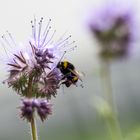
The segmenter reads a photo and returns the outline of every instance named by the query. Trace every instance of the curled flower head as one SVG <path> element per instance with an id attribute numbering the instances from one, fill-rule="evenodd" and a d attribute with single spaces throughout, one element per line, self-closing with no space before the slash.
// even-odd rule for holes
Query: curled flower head
<path id="1" fill-rule="evenodd" d="M 22 100 L 22 106 L 20 107 L 21 113 L 21 118 L 25 119 L 29 122 L 31 122 L 32 119 L 34 115 L 35 111 L 37 111 L 37 113 L 42 121 L 43 121 L 49 117 L 47 116 L 52 114 L 52 104 L 51 104 L 45 99 L 35 99 L 31 98 L 33 99 L 26 99 L 28 98 Z"/>
<path id="2" fill-rule="evenodd" d="M 40 100 L 39 105 L 39 107 L 37 109 L 38 114 L 41 120 L 44 121 L 48 116 L 49 115 L 53 114 L 52 113 L 52 107 L 51 109 L 52 105 L 53 104 L 49 104 L 47 100 Z"/>
<path id="3" fill-rule="evenodd" d="M 41 95 L 47 97 L 49 99 L 50 99 L 52 95 L 53 96 L 55 97 L 57 93 L 57 89 L 59 88 L 59 84 L 62 78 L 62 76 L 60 72 L 57 68 L 56 68 L 52 70 L 48 75 L 43 78 L 42 79 L 40 82 L 40 91 Z"/>
<path id="4" fill-rule="evenodd" d="M 90 28 L 95 37 L 99 42 L 101 45 L 101 49 L 100 53 L 101 57 L 105 59 L 112 58 L 120 57 L 125 56 L 128 54 L 130 47 L 132 44 L 134 40 L 135 36 L 135 32 L 134 27 L 135 21 L 134 16 L 131 9 L 129 8 L 127 8 L 121 5 L 121 3 L 117 4 L 116 5 L 112 3 L 111 5 L 107 5 L 98 11 L 98 13 L 96 13 L 96 17 L 91 18 L 90 24 Z M 126 3 L 125 6 L 127 5 Z"/>
<path id="5" fill-rule="evenodd" d="M 74 43 L 74 41 L 70 42 L 69 41 L 71 37 L 71 35 L 67 37 L 64 37 L 64 35 L 55 41 L 53 40 L 56 32 L 56 30 L 52 31 L 50 24 L 51 24 L 51 20 L 49 20 L 45 28 L 43 28 L 43 19 L 42 17 L 38 23 L 37 22 L 36 18 L 33 19 L 35 20 L 31 21 L 32 29 L 32 35 L 26 48 L 15 53 L 14 53 L 10 56 L 10 60 L 7 64 L 9 69 L 9 76 L 5 82 L 16 91 L 23 96 L 29 97 L 29 86 L 32 85 L 31 89 L 30 87 L 30 92 L 32 93 L 32 97 L 44 97 L 51 98 L 51 95 L 55 96 L 59 87 L 59 84 L 61 80 L 61 76 L 62 76 L 60 71 L 56 69 L 58 63 L 62 57 L 66 52 L 67 51 L 72 49 L 76 47 L 74 45 L 71 49 L 71 47 Z M 18 48 L 12 36 L 9 32 L 7 32 L 8 36 L 4 35 L 2 37 L 3 44 L 9 44 L 14 47 Z"/>
<path id="6" fill-rule="evenodd" d="M 34 112 L 34 108 L 32 106 L 32 99 L 26 99 L 22 100 L 22 106 L 20 107 L 21 111 L 21 118 L 26 119 L 28 119 L 26 120 L 30 122 L 32 120 Z"/>

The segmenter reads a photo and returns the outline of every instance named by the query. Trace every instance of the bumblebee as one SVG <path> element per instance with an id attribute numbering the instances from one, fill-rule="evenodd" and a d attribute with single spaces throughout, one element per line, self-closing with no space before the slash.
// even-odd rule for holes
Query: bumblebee
<path id="1" fill-rule="evenodd" d="M 75 84 L 79 81 L 78 80 L 82 81 L 79 75 L 79 74 L 75 69 L 74 65 L 71 63 L 67 61 L 61 61 L 63 62 L 59 62 L 57 65 L 57 67 L 61 72 L 63 76 L 62 79 L 63 82 L 60 84 L 64 84 L 66 87 L 70 87 L 72 84 L 77 85 Z"/>

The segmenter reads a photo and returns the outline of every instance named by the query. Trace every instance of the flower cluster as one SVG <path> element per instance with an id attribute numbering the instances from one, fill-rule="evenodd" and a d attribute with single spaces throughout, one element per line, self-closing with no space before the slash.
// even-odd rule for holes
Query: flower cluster
<path id="1" fill-rule="evenodd" d="M 123 6 L 122 10 L 120 5 L 110 5 L 112 6 L 107 6 L 104 8 L 100 9 L 99 13 L 96 13 L 96 18 L 94 19 L 93 17 L 92 20 L 90 22 L 90 28 L 92 32 L 101 45 L 101 49 L 100 54 L 103 59 L 113 58 L 125 56 L 128 54 L 129 48 L 132 43 L 132 41 L 134 38 L 134 29 L 133 31 L 134 18 L 130 12 L 130 9 L 129 11 L 124 8 Z"/>
<path id="2" fill-rule="evenodd" d="M 12 54 L 12 56 L 8 62 L 7 64 L 9 69 L 9 74 L 8 78 L 3 82 L 8 83 L 9 87 L 11 87 L 21 96 L 26 98 L 22 100 L 23 104 L 21 108 L 21 117 L 28 120 L 29 121 L 31 121 L 35 111 L 35 109 L 43 122 L 51 112 L 51 106 L 48 102 L 47 100 L 52 98 L 50 97 L 54 96 L 55 97 L 60 86 L 63 78 L 63 75 L 57 66 L 57 65 L 61 60 L 64 56 L 65 52 L 73 48 L 69 48 L 74 42 L 75 41 L 69 42 L 71 35 L 65 38 L 64 35 L 61 37 L 55 42 L 53 39 L 56 32 L 56 30 L 52 31 L 50 26 L 51 20 L 49 20 L 43 32 L 43 18 L 41 18 L 38 24 L 36 18 L 33 19 L 35 20 L 31 21 L 32 29 L 32 35 L 30 39 L 26 49 L 22 50 L 20 50 L 17 52 Z M 14 47 L 18 48 L 19 47 L 15 42 L 12 36 L 8 31 L 8 38 L 4 34 L 2 37 L 3 44 L 4 43 L 6 43 L 11 46 L 13 45 L 9 44 L 13 41 Z M 42 98 L 39 101 L 38 98 Z M 10 39 L 9 43 L 8 40 L 8 39 Z"/>
<path id="3" fill-rule="evenodd" d="M 30 99 L 26 98 L 28 99 L 23 99 L 22 102 L 22 106 L 20 107 L 21 111 L 21 118 L 25 119 L 30 122 L 31 122 L 32 119 L 35 112 L 36 110 L 41 120 L 43 121 L 49 116 L 47 115 L 51 115 L 52 113 L 52 105 L 48 103 L 49 102 L 45 99 Z"/>
<path id="4" fill-rule="evenodd" d="M 62 78 L 62 74 L 61 73 L 57 67 L 57 65 L 61 58 L 66 52 L 66 46 L 70 46 L 71 42 L 70 44 L 68 41 L 71 36 L 69 36 L 66 38 L 61 37 L 56 43 L 52 40 L 56 31 L 54 29 L 54 31 L 50 36 L 49 33 L 51 29 L 50 23 L 51 21 L 50 19 L 46 27 L 42 33 L 42 28 L 43 18 L 41 18 L 38 24 L 39 24 L 37 27 L 36 23 L 36 19 L 35 17 L 34 21 L 31 21 L 32 27 L 32 36 L 29 42 L 28 49 L 26 50 L 21 51 L 21 50 L 17 53 L 13 53 L 13 55 L 9 62 L 7 64 L 9 67 L 9 78 L 4 81 L 8 83 L 8 85 L 11 87 L 18 93 L 23 96 L 27 96 L 28 92 L 29 84 L 32 84 L 32 96 L 37 97 L 46 97 L 50 99 L 52 95 L 55 96 L 59 87 L 60 82 Z M 3 36 L 4 40 L 5 36 Z"/>

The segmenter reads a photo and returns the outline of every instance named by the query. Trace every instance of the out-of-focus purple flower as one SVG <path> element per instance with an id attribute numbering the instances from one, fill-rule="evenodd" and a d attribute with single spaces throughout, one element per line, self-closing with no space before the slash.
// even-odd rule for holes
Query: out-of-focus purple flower
<path id="1" fill-rule="evenodd" d="M 21 113 L 21 118 L 26 119 L 28 122 L 32 122 L 31 121 L 35 112 L 36 110 L 41 120 L 43 121 L 49 117 L 47 116 L 52 114 L 52 104 L 51 104 L 45 99 L 35 99 L 31 98 L 33 99 L 26 99 L 28 98 L 22 100 L 22 106 L 20 107 Z"/>
<path id="2" fill-rule="evenodd" d="M 112 2 L 110 6 L 109 4 L 104 7 L 101 7 L 101 8 L 98 12 L 94 11 L 96 16 L 91 17 L 90 23 L 89 24 L 91 31 L 96 39 L 98 40 L 101 45 L 100 55 L 104 58 L 112 58 L 117 57 L 126 56 L 131 48 L 131 46 L 135 38 L 136 33 L 135 35 L 136 30 L 134 30 L 134 27 L 136 23 L 134 15 L 132 10 L 129 8 L 122 6 L 120 1 L 120 3 L 119 4 L 113 3 Z"/>

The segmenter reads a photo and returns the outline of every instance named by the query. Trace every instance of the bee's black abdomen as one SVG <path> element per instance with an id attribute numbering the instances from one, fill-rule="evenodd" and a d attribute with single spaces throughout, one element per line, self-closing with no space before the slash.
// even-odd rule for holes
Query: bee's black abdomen
<path id="1" fill-rule="evenodd" d="M 73 70 L 75 70 L 75 68 L 73 64 L 69 62 L 68 61 L 68 65 L 67 68 Z"/>

